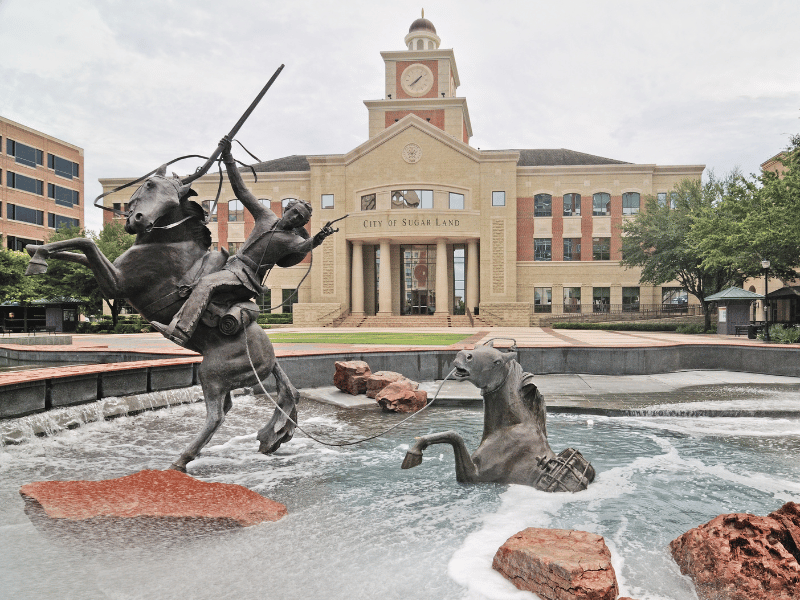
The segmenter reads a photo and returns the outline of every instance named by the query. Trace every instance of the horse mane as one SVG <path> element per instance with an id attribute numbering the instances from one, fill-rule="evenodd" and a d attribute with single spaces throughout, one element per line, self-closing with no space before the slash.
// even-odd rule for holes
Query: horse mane
<path id="1" fill-rule="evenodd" d="M 180 203 L 184 217 L 193 217 L 185 224 L 193 240 L 206 249 L 211 247 L 212 240 L 211 233 L 205 223 L 205 213 L 203 209 L 197 202 L 190 200 L 184 200 Z"/>

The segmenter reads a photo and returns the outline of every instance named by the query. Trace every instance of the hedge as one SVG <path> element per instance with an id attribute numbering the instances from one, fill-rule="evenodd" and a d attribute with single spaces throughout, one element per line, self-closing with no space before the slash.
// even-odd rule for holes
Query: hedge
<path id="1" fill-rule="evenodd" d="M 554 329 L 572 329 L 595 330 L 636 331 L 665 331 L 683 333 L 703 333 L 703 325 L 668 323 L 643 323 L 639 322 L 597 323 L 590 322 L 584 323 L 562 322 L 564 323 L 554 323 L 550 326 Z"/>

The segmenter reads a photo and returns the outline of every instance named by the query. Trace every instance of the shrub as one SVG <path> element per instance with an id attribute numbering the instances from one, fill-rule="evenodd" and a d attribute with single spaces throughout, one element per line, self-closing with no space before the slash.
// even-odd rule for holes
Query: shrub
<path id="1" fill-rule="evenodd" d="M 687 334 L 700 334 L 705 333 L 704 325 L 700 324 L 684 324 L 680 325 L 675 329 L 676 333 Z"/>
<path id="2" fill-rule="evenodd" d="M 798 343 L 800 340 L 800 327 L 793 325 L 787 327 L 781 324 L 772 324 L 769 329 L 770 338 L 772 342 L 785 344 L 792 343 Z M 759 332 L 758 339 L 764 339 L 764 334 Z"/>
<path id="3" fill-rule="evenodd" d="M 640 323 L 642 322 L 594 323 L 590 322 L 584 323 L 579 323 L 565 322 L 563 323 L 554 323 L 550 326 L 555 329 L 613 330 L 620 331 L 675 331 L 678 325 L 674 323 Z"/>
<path id="4" fill-rule="evenodd" d="M 292 313 L 260 313 L 257 319 L 258 324 L 262 325 L 269 324 L 293 324 L 293 317 Z"/>

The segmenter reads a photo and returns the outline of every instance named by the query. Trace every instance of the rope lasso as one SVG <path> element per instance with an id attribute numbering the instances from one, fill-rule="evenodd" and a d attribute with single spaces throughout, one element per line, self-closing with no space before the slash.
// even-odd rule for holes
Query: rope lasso
<path id="1" fill-rule="evenodd" d="M 248 360 L 261 389 L 267 397 L 284 416 L 299 430 L 311 439 L 326 446 L 339 447 L 359 444 L 382 436 L 397 428 L 418 415 L 432 405 L 437 398 L 444 384 L 453 374 L 456 370 L 455 368 L 443 379 L 436 391 L 432 400 L 425 406 L 408 417 L 381 432 L 355 441 L 345 442 L 326 442 L 316 437 L 305 430 L 288 414 L 279 405 L 266 390 L 263 383 L 256 370 L 250 354 L 249 343 L 247 333 L 247 325 L 244 329 L 245 337 L 245 347 Z"/>

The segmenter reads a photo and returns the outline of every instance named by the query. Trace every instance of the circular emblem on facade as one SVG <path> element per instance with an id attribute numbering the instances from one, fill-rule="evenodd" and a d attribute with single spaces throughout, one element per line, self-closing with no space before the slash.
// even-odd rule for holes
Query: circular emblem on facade
<path id="1" fill-rule="evenodd" d="M 404 148 L 402 152 L 402 157 L 406 162 L 411 164 L 416 163 L 421 159 L 422 154 L 422 150 L 417 144 L 413 143 L 408 143 Z"/>

